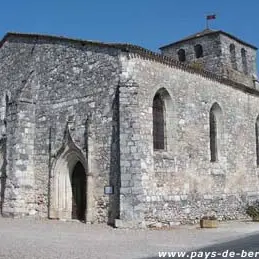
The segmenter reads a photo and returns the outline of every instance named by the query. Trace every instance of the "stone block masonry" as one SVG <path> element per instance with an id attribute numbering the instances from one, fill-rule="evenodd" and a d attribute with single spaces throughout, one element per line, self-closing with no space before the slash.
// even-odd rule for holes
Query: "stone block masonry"
<path id="1" fill-rule="evenodd" d="M 121 227 L 171 226 L 183 223 L 195 223 L 201 216 L 214 214 L 221 219 L 239 219 L 245 217 L 244 208 L 247 203 L 259 197 L 258 164 L 258 136 L 257 132 L 259 109 L 259 93 L 251 76 L 255 69 L 254 64 L 255 52 L 247 52 L 248 74 L 242 79 L 241 62 L 232 76 L 227 76 L 222 69 L 222 62 L 228 66 L 229 58 L 227 48 L 229 38 L 204 38 L 204 54 L 209 53 L 205 46 L 213 47 L 215 51 L 207 60 L 215 69 L 201 70 L 164 55 L 158 54 L 130 44 L 110 44 L 69 39 L 49 36 L 18 34 L 7 34 L 0 44 L 0 88 L 2 95 L 0 99 L 0 115 L 1 215 L 17 217 L 25 216 L 73 220 L 94 223 L 104 222 Z M 154 140 L 158 135 L 161 145 L 154 149 Z M 105 186 L 113 191 L 108 195 L 104 193 Z M 157 121 L 156 114 L 161 114 Z M 158 101 L 154 104 L 154 96 Z M 226 42 L 225 48 L 221 42 Z"/>
<path id="2" fill-rule="evenodd" d="M 127 184 L 127 192 L 132 194 L 127 200 L 126 211 L 137 209 L 142 221 L 147 222 L 160 222 L 166 225 L 177 223 L 194 223 L 203 215 L 217 215 L 219 219 L 230 219 L 245 218 L 244 207 L 249 200 L 258 198 L 258 180 L 257 176 L 255 122 L 259 113 L 258 106 L 258 96 L 247 94 L 212 80 L 174 68 L 136 57 L 124 63 L 124 67 L 131 67 L 132 72 L 127 74 L 128 78 L 134 78 L 134 95 L 130 87 L 126 88 L 128 93 L 126 100 L 134 100 L 134 105 L 128 105 L 127 110 L 131 117 L 126 120 L 130 124 L 130 118 L 136 118 L 138 127 L 134 128 L 129 126 L 131 137 L 136 130 L 142 138 L 134 144 L 138 151 L 139 169 L 131 165 L 133 155 L 128 149 L 123 162 L 126 168 L 122 171 L 139 178 L 137 184 L 141 190 L 139 194 L 135 187 L 135 180 L 131 185 Z M 165 101 L 165 131 L 167 142 L 165 149 L 161 150 L 154 150 L 152 131 L 153 125 L 152 108 L 153 98 L 161 89 L 167 92 L 171 102 Z M 215 103 L 219 103 L 223 113 L 222 120 L 217 122 L 221 125 L 221 133 L 219 137 L 219 157 L 217 162 L 210 162 L 210 145 L 209 116 L 211 107 Z M 122 173 L 122 178 L 127 175 Z M 133 201 L 139 201 L 136 205 Z"/>

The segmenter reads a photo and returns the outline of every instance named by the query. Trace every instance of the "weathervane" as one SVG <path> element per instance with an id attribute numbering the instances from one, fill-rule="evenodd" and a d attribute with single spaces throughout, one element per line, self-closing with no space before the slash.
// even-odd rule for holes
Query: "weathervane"
<path id="1" fill-rule="evenodd" d="M 216 19 L 216 14 L 210 14 L 212 15 L 207 15 L 206 18 L 206 29 L 209 29 L 209 22 L 207 21 Z"/>

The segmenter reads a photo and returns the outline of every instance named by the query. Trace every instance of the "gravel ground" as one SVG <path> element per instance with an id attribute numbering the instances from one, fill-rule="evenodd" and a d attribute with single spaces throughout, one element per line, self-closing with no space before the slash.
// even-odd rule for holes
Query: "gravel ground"
<path id="1" fill-rule="evenodd" d="M 172 251 L 189 250 L 231 240 L 254 233 L 259 232 L 259 223 L 235 221 L 226 223 L 221 223 L 218 229 L 201 229 L 197 226 L 181 226 L 166 230 L 130 230 L 114 229 L 105 225 L 88 225 L 77 222 L 68 222 L 45 220 L 19 219 L 0 218 L 0 258 L 11 259 L 60 259 L 73 259 L 114 258 L 139 259 L 158 256 L 158 251 Z"/>

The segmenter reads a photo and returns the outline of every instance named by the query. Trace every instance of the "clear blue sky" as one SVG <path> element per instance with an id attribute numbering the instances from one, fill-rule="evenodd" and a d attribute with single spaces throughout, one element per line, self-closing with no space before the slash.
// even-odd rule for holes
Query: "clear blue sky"
<path id="1" fill-rule="evenodd" d="M 161 46 L 182 38 L 205 28 L 205 15 L 213 13 L 217 14 L 217 19 L 210 23 L 212 29 L 221 29 L 259 47 L 259 0 L 157 0 L 45 0 L 1 0 L 0 19 L 0 37 L 3 37 L 5 33 L 9 31 L 16 32 L 37 33 L 57 35 L 86 39 L 87 40 L 96 40 L 108 42 L 126 42 L 139 45 L 155 51 Z"/>

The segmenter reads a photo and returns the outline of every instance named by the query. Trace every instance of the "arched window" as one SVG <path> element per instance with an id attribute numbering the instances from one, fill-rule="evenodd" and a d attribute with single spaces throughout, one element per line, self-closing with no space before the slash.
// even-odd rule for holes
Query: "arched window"
<path id="1" fill-rule="evenodd" d="M 8 111 L 9 107 L 9 103 L 10 99 L 8 93 L 6 93 L 2 98 L 0 108 L 0 136 L 4 136 L 6 135 L 7 121 L 7 117 L 9 112 Z"/>
<path id="2" fill-rule="evenodd" d="M 185 50 L 184 49 L 180 49 L 178 52 L 178 57 L 179 61 L 183 62 L 186 61 L 186 57 Z"/>
<path id="3" fill-rule="evenodd" d="M 157 93 L 154 98 L 153 101 L 153 141 L 154 149 L 164 149 L 165 147 L 165 134 L 164 115 L 164 103 L 162 98 L 160 94 L 158 93 Z"/>
<path id="4" fill-rule="evenodd" d="M 204 57 L 203 56 L 203 49 L 201 45 L 199 44 L 198 44 L 194 46 L 195 54 L 196 58 Z"/>
<path id="5" fill-rule="evenodd" d="M 233 69 L 237 70 L 236 54 L 235 46 L 234 44 L 230 44 L 229 48 L 230 54 L 230 58 L 231 64 Z"/>
<path id="6" fill-rule="evenodd" d="M 210 148 L 211 162 L 214 162 L 218 161 L 219 146 L 220 138 L 220 129 L 222 121 L 221 122 L 222 112 L 220 106 L 216 103 L 214 103 L 211 108 L 210 111 L 209 117 L 210 131 Z"/>
<path id="7" fill-rule="evenodd" d="M 9 106 L 8 108 L 9 104 L 9 100 L 10 102 L 9 97 L 6 93 L 5 98 L 5 116 L 6 118 L 8 114 L 8 110 Z"/>
<path id="8" fill-rule="evenodd" d="M 257 167 L 259 167 L 259 114 L 256 120 L 255 126 L 255 130 L 256 146 L 256 159 Z"/>
<path id="9" fill-rule="evenodd" d="M 7 118 L 8 114 L 9 110 L 8 112 L 9 106 L 9 97 L 6 93 L 5 100 L 5 111 L 4 126 L 4 130 L 6 135 L 7 122 Z"/>
<path id="10" fill-rule="evenodd" d="M 243 47 L 241 50 L 241 52 L 242 64 L 244 73 L 247 74 L 248 74 L 247 59 L 246 55 L 246 51 Z"/>

